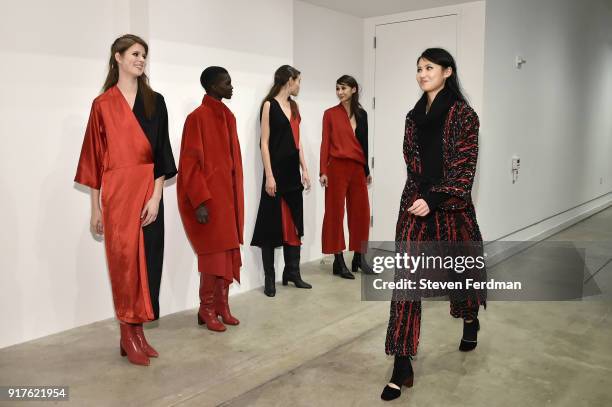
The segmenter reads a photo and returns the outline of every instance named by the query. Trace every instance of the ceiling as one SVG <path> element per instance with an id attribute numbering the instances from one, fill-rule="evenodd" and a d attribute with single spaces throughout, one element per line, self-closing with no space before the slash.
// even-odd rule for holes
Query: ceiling
<path id="1" fill-rule="evenodd" d="M 397 13 L 416 10 L 426 9 L 463 3 L 470 0 L 300 0 L 309 3 L 359 17 L 365 18 Z"/>

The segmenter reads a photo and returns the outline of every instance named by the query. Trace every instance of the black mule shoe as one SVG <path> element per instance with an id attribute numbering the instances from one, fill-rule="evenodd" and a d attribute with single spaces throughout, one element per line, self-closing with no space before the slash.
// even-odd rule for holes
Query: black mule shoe
<path id="1" fill-rule="evenodd" d="M 401 387 L 405 386 L 409 388 L 413 387 L 414 375 L 410 360 L 410 357 L 397 357 L 396 355 L 395 359 L 393 372 L 391 382 L 400 388 L 399 390 L 388 385 L 386 385 L 381 394 L 381 399 L 385 401 L 393 400 L 401 396 Z"/>
<path id="2" fill-rule="evenodd" d="M 350 271 L 346 265 L 342 253 L 334 254 L 333 271 L 333 275 L 338 275 L 342 278 L 349 279 L 355 279 L 354 275 Z"/>
<path id="3" fill-rule="evenodd" d="M 471 323 L 467 323 L 464 319 L 463 330 L 463 336 L 459 346 L 459 350 L 465 352 L 471 351 L 475 349 L 477 345 L 477 332 L 479 331 L 480 327 L 478 318 L 475 318 Z"/>

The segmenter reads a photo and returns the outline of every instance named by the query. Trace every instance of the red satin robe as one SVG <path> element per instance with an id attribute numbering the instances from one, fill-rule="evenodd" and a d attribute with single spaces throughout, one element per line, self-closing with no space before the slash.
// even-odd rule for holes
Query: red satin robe
<path id="1" fill-rule="evenodd" d="M 101 189 L 101 199 L 106 253 L 116 315 L 119 320 L 130 323 L 140 323 L 152 320 L 154 315 L 149 292 L 143 233 L 140 216 L 144 206 L 151 197 L 154 188 L 153 155 L 150 143 L 126 100 L 118 88 L 114 86 L 96 98 L 93 102 L 75 178 L 75 182 L 97 189 Z"/>
<path id="2" fill-rule="evenodd" d="M 185 121 L 181 146 L 177 187 L 178 206 L 186 233 L 198 257 L 199 271 L 217 275 L 231 281 L 233 278 L 240 282 L 240 256 L 239 247 L 243 242 L 244 212 L 243 175 L 240 146 L 236 128 L 236 119 L 228 107 L 220 101 L 206 94 L 201 105 L 190 114 Z M 207 206 L 209 217 L 208 222 L 204 224 L 198 223 L 195 214 L 197 207 L 203 203 Z"/>

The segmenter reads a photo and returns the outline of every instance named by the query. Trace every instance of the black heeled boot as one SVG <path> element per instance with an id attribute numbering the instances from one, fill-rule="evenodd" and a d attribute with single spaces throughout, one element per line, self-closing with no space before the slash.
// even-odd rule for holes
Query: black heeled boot
<path id="1" fill-rule="evenodd" d="M 396 385 L 399 389 L 394 388 L 388 385 L 386 385 L 381 394 L 381 399 L 387 401 L 393 400 L 401 396 L 401 387 L 405 386 L 409 388 L 413 386 L 414 374 L 411 364 L 410 356 L 395 356 L 393 372 L 390 382 Z"/>
<path id="2" fill-rule="evenodd" d="M 338 253 L 339 254 L 334 254 L 333 271 L 333 275 L 338 275 L 343 278 L 348 279 L 355 279 L 354 275 L 350 271 L 346 265 L 343 256 L 342 252 Z"/>
<path id="3" fill-rule="evenodd" d="M 358 272 L 359 270 L 363 271 L 362 264 L 362 260 L 361 253 L 357 252 L 354 252 L 353 258 L 352 260 L 351 271 L 354 273 Z"/>
<path id="4" fill-rule="evenodd" d="M 276 293 L 275 284 L 274 254 L 274 247 L 262 247 L 262 257 L 265 279 L 264 290 L 264 294 L 269 297 L 274 297 Z"/>
<path id="5" fill-rule="evenodd" d="M 477 332 L 479 331 L 480 327 L 478 318 L 474 318 L 474 319 L 471 323 L 467 323 L 464 318 L 463 325 L 463 335 L 459 346 L 459 350 L 465 352 L 471 351 L 475 349 L 477 345 Z"/>
<path id="6" fill-rule="evenodd" d="M 282 285 L 287 286 L 289 281 L 293 282 L 297 288 L 311 289 L 313 286 L 302 280 L 300 273 L 300 254 L 301 246 L 296 246 L 284 245 L 283 250 L 285 265 L 282 277 Z"/>

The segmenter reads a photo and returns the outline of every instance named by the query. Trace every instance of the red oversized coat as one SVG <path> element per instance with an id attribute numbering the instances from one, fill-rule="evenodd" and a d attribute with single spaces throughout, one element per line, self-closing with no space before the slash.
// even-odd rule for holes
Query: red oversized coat
<path id="1" fill-rule="evenodd" d="M 215 253 L 237 248 L 243 243 L 244 211 L 243 175 L 240 146 L 236 128 L 236 119 L 228 107 L 219 100 L 206 95 L 201 105 L 190 114 L 185 121 L 181 145 L 177 191 L 179 211 L 188 237 L 194 250 L 198 255 Z M 206 204 L 209 216 L 208 222 L 204 224 L 198 223 L 195 214 L 196 209 L 202 202 Z"/>

